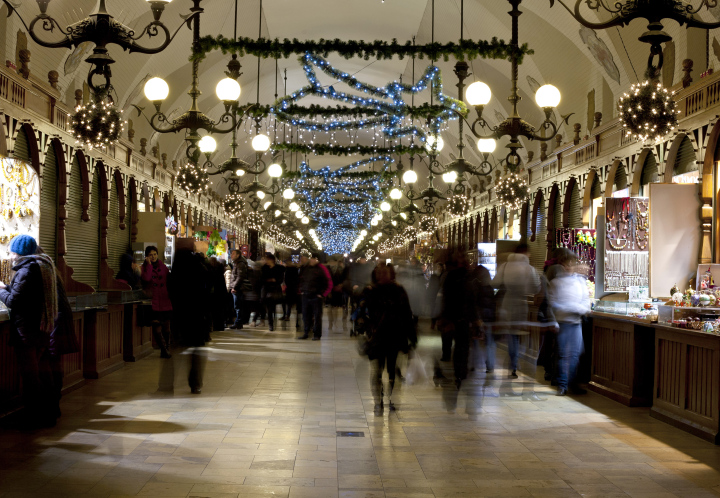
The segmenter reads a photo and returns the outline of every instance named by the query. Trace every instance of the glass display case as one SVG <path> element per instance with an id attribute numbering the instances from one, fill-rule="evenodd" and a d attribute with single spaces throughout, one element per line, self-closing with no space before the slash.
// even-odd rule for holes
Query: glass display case
<path id="1" fill-rule="evenodd" d="M 592 307 L 593 311 L 621 316 L 639 318 L 651 321 L 657 321 L 658 317 L 658 307 L 652 303 L 617 301 L 605 301 L 596 299 L 592 301 Z"/>
<path id="2" fill-rule="evenodd" d="M 81 295 L 73 297 L 68 297 L 72 311 L 82 311 L 92 309 L 106 308 L 108 302 L 108 293 L 103 292 Z"/>
<path id="3" fill-rule="evenodd" d="M 147 299 L 146 293 L 142 290 L 129 290 L 125 291 L 112 291 L 107 293 L 107 302 L 111 304 L 122 304 L 143 301 Z"/>
<path id="4" fill-rule="evenodd" d="M 720 308 L 712 307 L 694 307 L 666 305 L 659 305 L 658 320 L 659 324 L 668 325 L 680 328 L 692 329 L 716 334 L 720 333 L 718 320 L 720 319 Z"/>
<path id="5" fill-rule="evenodd" d="M 496 245 L 493 243 L 478 243 L 477 246 L 478 264 L 484 266 L 489 272 L 492 279 L 495 276 L 497 263 L 496 252 Z"/>

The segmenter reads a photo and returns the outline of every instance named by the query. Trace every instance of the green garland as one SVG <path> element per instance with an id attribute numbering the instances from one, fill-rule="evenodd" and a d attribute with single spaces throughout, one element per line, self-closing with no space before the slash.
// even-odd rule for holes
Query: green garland
<path id="1" fill-rule="evenodd" d="M 353 172 L 344 172 L 340 177 L 344 179 L 371 179 L 379 176 L 382 179 L 389 179 L 396 176 L 396 172 L 384 171 L 357 171 Z M 292 179 L 290 180 L 305 178 L 302 171 L 292 171 L 288 172 L 283 172 L 283 179 Z"/>
<path id="2" fill-rule="evenodd" d="M 406 57 L 416 57 L 420 59 L 443 60 L 448 61 L 450 57 L 460 60 L 472 60 L 477 58 L 490 59 L 509 59 L 516 51 L 521 64 L 524 55 L 533 53 L 526 43 L 516 48 L 495 37 L 491 40 L 462 40 L 456 43 L 441 43 L 437 42 L 424 45 L 415 45 L 410 41 L 400 45 L 395 38 L 391 42 L 376 40 L 372 42 L 332 40 L 321 39 L 317 41 L 308 40 L 304 41 L 284 39 L 285 40 L 263 38 L 255 39 L 244 37 L 233 40 L 220 35 L 216 37 L 208 36 L 201 38 L 197 47 L 194 46 L 190 60 L 202 60 L 209 52 L 220 49 L 223 53 L 234 53 L 240 56 L 250 55 L 265 58 L 281 59 L 310 52 L 316 54 L 326 56 L 330 53 L 336 53 L 347 59 L 358 57 L 365 59 L 391 59 L 396 56 L 402 59 Z"/>
<path id="3" fill-rule="evenodd" d="M 291 115 L 295 118 L 324 118 L 328 119 L 345 118 L 352 118 L 359 119 L 368 116 L 382 115 L 381 112 L 359 107 L 345 107 L 341 106 L 331 107 L 327 107 L 314 104 L 307 107 L 296 105 L 292 105 L 282 111 L 283 113 Z M 403 109 L 403 113 L 408 117 L 414 119 L 423 120 L 435 118 L 447 110 L 447 106 L 424 104 L 415 107 L 407 106 Z M 243 116 L 253 118 L 266 118 L 272 114 L 270 105 L 254 105 L 251 107 L 247 105 L 238 107 L 237 113 Z"/>
<path id="4" fill-rule="evenodd" d="M 401 155 L 413 155 L 426 153 L 425 148 L 418 146 L 413 146 L 397 145 L 393 147 L 387 148 L 357 145 L 353 146 L 335 146 L 324 144 L 317 144 L 309 145 L 303 144 L 282 142 L 273 145 L 273 150 L 282 150 L 293 153 L 323 155 L 347 156 L 353 154 L 358 154 L 366 156 L 371 156 L 390 155 L 394 154 Z"/>

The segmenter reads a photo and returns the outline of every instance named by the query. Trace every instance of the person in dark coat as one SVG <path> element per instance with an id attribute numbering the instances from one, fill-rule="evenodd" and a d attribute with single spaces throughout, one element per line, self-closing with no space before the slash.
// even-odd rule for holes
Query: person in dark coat
<path id="1" fill-rule="evenodd" d="M 210 304 L 213 327 L 213 331 L 223 331 L 225 328 L 226 307 L 228 296 L 225 280 L 225 265 L 220 263 L 216 257 L 210 257 L 208 265 L 210 272 L 210 277 L 212 281 L 211 294 L 211 300 Z"/>
<path id="2" fill-rule="evenodd" d="M 322 335 L 322 323 L 323 299 L 332 291 L 332 281 L 326 268 L 319 263 L 319 254 L 313 254 L 308 263 L 302 266 L 299 273 L 300 290 L 302 294 L 302 310 L 304 326 L 304 335 L 297 339 L 307 339 L 309 335 L 311 323 L 313 327 L 313 340 L 320 340 Z"/>
<path id="3" fill-rule="evenodd" d="M 268 252 L 264 257 L 265 264 L 261 267 L 261 300 L 267 311 L 269 331 L 274 331 L 276 306 L 282 301 L 282 284 L 284 277 L 284 267 L 276 264 L 276 258 L 273 254 Z"/>
<path id="4" fill-rule="evenodd" d="M 170 358 L 170 325 L 172 305 L 168 295 L 168 281 L 170 272 L 164 262 L 159 259 L 157 246 L 148 246 L 145 250 L 146 258 L 141 269 L 141 277 L 146 289 L 152 293 L 152 333 L 161 350 L 161 358 Z"/>
<path id="5" fill-rule="evenodd" d="M 302 309 L 299 291 L 298 269 L 297 265 L 290 260 L 288 260 L 285 267 L 284 282 L 286 287 L 285 292 L 285 297 L 284 316 L 280 320 L 289 321 L 293 306 L 296 308 L 296 328 L 300 329 L 300 317 L 302 313 Z"/>
<path id="6" fill-rule="evenodd" d="M 404 288 L 396 283 L 394 267 L 381 262 L 372 273 L 372 286 L 365 290 L 364 296 L 369 318 L 369 330 L 368 357 L 376 362 L 371 375 L 371 382 L 375 399 L 375 415 L 381 415 L 384 409 L 383 380 L 382 382 L 383 371 L 387 368 L 389 383 L 387 390 L 390 410 L 393 410 L 392 395 L 395 381 L 397 356 L 401 352 L 406 353 L 417 344 L 416 329 L 408 296 Z"/>
<path id="7" fill-rule="evenodd" d="M 193 256 L 199 264 L 198 269 L 202 270 L 199 274 L 200 278 L 195 285 L 202 287 L 201 295 L 202 297 L 202 308 L 200 312 L 202 316 L 202 325 L 205 335 L 205 340 L 209 342 L 212 339 L 210 335 L 213 330 L 213 317 L 212 313 L 213 305 L 212 300 L 214 284 L 212 270 L 208 261 L 206 253 L 200 252 L 195 252 Z"/>
<path id="8" fill-rule="evenodd" d="M 142 284 L 140 270 L 138 266 L 135 262 L 132 254 L 128 253 L 121 254 L 120 263 L 120 269 L 114 279 L 127 283 L 134 290 L 140 289 Z"/>
<path id="9" fill-rule="evenodd" d="M 248 278 L 248 262 L 239 249 L 234 249 L 231 253 L 232 267 L 232 271 L 229 285 L 233 300 L 235 315 L 234 325 L 230 327 L 233 329 L 242 329 L 247 319 L 246 307 L 244 300 L 244 292 L 249 285 Z"/>
<path id="10" fill-rule="evenodd" d="M 177 249 L 171 270 L 173 277 L 170 289 L 170 298 L 173 304 L 172 321 L 172 342 L 174 349 L 173 361 L 165 363 L 161 373 L 159 390 L 170 392 L 174 389 L 175 370 L 183 359 L 189 360 L 189 371 L 187 380 L 193 394 L 200 394 L 203 384 L 202 380 L 205 360 L 204 353 L 200 348 L 204 347 L 207 334 L 207 323 L 205 311 L 209 297 L 209 287 L 203 283 L 208 280 L 208 272 L 203 263 L 204 259 L 193 254 L 190 249 Z M 188 354 L 177 354 L 185 351 Z"/>
<path id="11" fill-rule="evenodd" d="M 56 275 L 52 263 L 48 264 L 43 258 L 36 257 L 37 243 L 34 238 L 27 235 L 22 235 L 14 237 L 9 246 L 10 256 L 15 274 L 11 282 L 7 285 L 0 281 L 0 299 L 10 310 L 10 344 L 14 349 L 21 378 L 24 409 L 18 420 L 23 426 L 30 428 L 53 426 L 56 422 L 56 412 L 52 408 L 52 386 L 42 380 L 41 371 L 49 367 L 43 364 L 43 351 L 48 347 L 50 336 L 53 330 L 57 313 Z"/>
<path id="12" fill-rule="evenodd" d="M 80 352 L 80 345 L 76 335 L 72 309 L 66 294 L 63 279 L 56 271 L 56 279 L 58 311 L 52 332 L 50 333 L 48 346 L 43 355 L 42 365 L 48 368 L 41 372 L 44 382 L 51 386 L 51 396 L 49 400 L 49 405 L 52 412 L 58 419 L 61 415 L 59 403 L 62 395 L 64 372 L 62 362 L 62 355 Z M 37 258 L 45 258 L 48 264 L 52 264 L 52 261 L 39 245 L 36 251 Z"/>

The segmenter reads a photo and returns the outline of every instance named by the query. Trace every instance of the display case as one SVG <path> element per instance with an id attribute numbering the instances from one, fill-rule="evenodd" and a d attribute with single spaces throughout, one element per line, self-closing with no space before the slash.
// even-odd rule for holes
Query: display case
<path id="1" fill-rule="evenodd" d="M 130 290 L 128 291 L 112 291 L 108 293 L 107 300 L 108 304 L 121 304 L 144 301 L 148 298 L 143 290 Z"/>
<path id="2" fill-rule="evenodd" d="M 629 317 L 641 318 L 650 321 L 657 321 L 658 317 L 658 308 L 655 304 L 639 302 L 615 301 L 606 301 L 596 299 L 592 301 L 592 307 L 593 311 L 603 313 Z"/>
<path id="3" fill-rule="evenodd" d="M 99 292 L 90 294 L 80 295 L 73 297 L 68 297 L 69 302 L 73 311 L 81 311 L 93 309 L 101 309 L 107 307 L 108 303 L 108 294 L 104 292 Z"/>
<path id="4" fill-rule="evenodd" d="M 720 333 L 718 326 L 718 319 L 720 319 L 720 308 L 714 307 L 684 307 L 669 305 L 659 305 L 658 320 L 659 324 L 670 325 L 679 328 L 689 329 L 716 334 Z"/>
<path id="5" fill-rule="evenodd" d="M 496 250 L 496 245 L 493 243 L 477 243 L 477 264 L 484 266 L 490 272 L 491 278 L 495 277 L 497 263 Z"/>

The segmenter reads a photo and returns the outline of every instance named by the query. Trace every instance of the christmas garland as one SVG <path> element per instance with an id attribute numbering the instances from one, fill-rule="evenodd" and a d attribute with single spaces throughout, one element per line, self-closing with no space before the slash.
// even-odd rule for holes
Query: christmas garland
<path id="1" fill-rule="evenodd" d="M 122 111 L 117 108 L 110 99 L 102 95 L 93 96 L 91 103 L 75 107 L 75 113 L 71 117 L 71 129 L 77 143 L 84 145 L 90 149 L 103 147 L 114 143 L 119 137 L 124 128 L 125 123 L 122 119 Z"/>
<path id="2" fill-rule="evenodd" d="M 324 118 L 328 119 L 347 118 L 352 118 L 359 119 L 368 116 L 379 116 L 383 112 L 360 107 L 345 107 L 340 105 L 333 107 L 326 107 L 314 104 L 306 107 L 294 104 L 283 109 L 283 113 L 298 119 L 305 118 Z M 439 116 L 447 110 L 447 106 L 425 103 L 418 106 L 404 106 L 403 111 L 406 116 L 413 119 L 424 120 L 435 118 Z M 268 105 L 239 106 L 236 112 L 243 116 L 254 118 L 265 118 L 272 115 L 272 106 Z"/>
<path id="3" fill-rule="evenodd" d="M 368 156 L 376 156 L 397 154 L 400 155 L 413 155 L 426 153 L 424 148 L 416 146 L 397 145 L 389 148 L 357 145 L 351 146 L 336 146 L 325 144 L 314 144 L 310 145 L 295 143 L 280 142 L 273 145 L 273 150 L 282 150 L 293 153 L 323 155 L 345 156 L 357 154 Z"/>
<path id="4" fill-rule="evenodd" d="M 472 60 L 477 58 L 510 60 L 512 55 L 517 55 L 520 64 L 525 54 L 529 55 L 533 53 L 526 43 L 516 48 L 494 37 L 490 40 L 461 40 L 456 43 L 451 42 L 443 43 L 436 42 L 424 45 L 414 45 L 410 40 L 402 44 L 395 39 L 390 42 L 379 40 L 368 42 L 351 40 L 349 41 L 320 39 L 319 41 L 291 39 L 274 39 L 241 37 L 237 39 L 226 38 L 220 35 L 216 37 L 208 36 L 202 37 L 194 48 L 190 60 L 202 60 L 209 52 L 220 49 L 223 53 L 234 53 L 241 57 L 247 55 L 268 59 L 279 59 L 310 52 L 326 56 L 331 53 L 336 53 L 346 59 L 357 57 L 367 60 L 374 59 L 378 60 L 409 57 L 416 57 L 420 59 L 443 60 L 447 61 L 452 57 L 457 60 Z"/>

